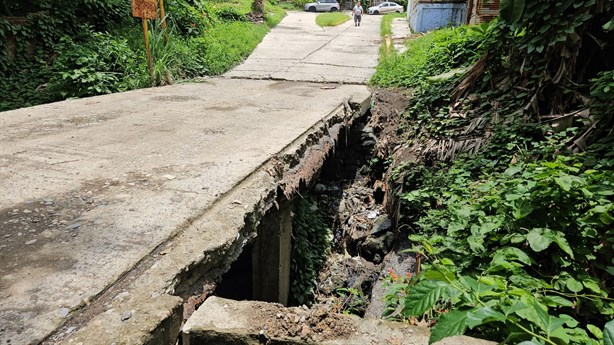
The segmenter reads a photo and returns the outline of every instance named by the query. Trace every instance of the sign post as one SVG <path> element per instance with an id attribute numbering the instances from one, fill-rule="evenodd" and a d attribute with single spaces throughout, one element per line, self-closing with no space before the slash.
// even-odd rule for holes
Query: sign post
<path id="1" fill-rule="evenodd" d="M 148 19 L 157 19 L 157 4 L 156 0 L 132 0 L 132 15 L 142 19 L 142 24 L 144 36 L 146 52 L 149 70 L 150 74 L 153 74 L 153 63 L 150 49 L 149 45 L 148 24 Z M 162 0 L 159 1 L 162 3 Z"/>
<path id="2" fill-rule="evenodd" d="M 164 0 L 159 0 L 160 15 L 162 22 L 162 28 L 165 29 L 166 29 L 167 25 L 166 22 L 166 18 L 164 4 Z"/>

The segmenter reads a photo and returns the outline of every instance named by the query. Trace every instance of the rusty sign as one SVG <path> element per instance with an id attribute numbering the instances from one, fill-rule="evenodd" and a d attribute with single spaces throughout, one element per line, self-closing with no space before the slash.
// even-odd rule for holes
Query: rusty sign
<path id="1" fill-rule="evenodd" d="M 150 19 L 157 19 L 157 0 L 132 0 L 132 15 L 135 17 Z"/>

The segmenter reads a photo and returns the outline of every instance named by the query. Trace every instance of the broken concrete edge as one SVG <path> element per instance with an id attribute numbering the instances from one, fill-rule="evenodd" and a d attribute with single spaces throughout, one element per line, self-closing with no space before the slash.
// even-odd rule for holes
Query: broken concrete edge
<path id="1" fill-rule="evenodd" d="M 428 329 L 414 326 L 404 323 L 376 320 L 362 319 L 354 315 L 329 313 L 327 309 L 292 307 L 287 308 L 277 304 L 255 301 L 237 301 L 211 296 L 182 328 L 182 344 L 187 345 L 202 345 L 212 343 L 220 345 L 249 345 L 262 343 L 273 344 L 311 344 L 326 345 L 349 344 L 375 344 L 380 343 L 426 345 L 430 335 Z"/>
<path id="2" fill-rule="evenodd" d="M 429 345 L 430 331 L 427 327 L 412 326 L 406 323 L 386 321 L 379 319 L 362 319 L 354 315 L 328 313 L 326 309 L 298 307 L 284 307 L 280 304 L 257 301 L 237 301 L 213 296 L 208 298 L 183 327 L 181 338 L 183 345 L 203 345 L 207 344 L 226 345 L 289 344 L 341 345 L 388 344 Z M 495 342 L 464 336 L 452 336 L 439 341 L 432 345 L 495 345 Z"/>
<path id="3" fill-rule="evenodd" d="M 274 77 L 269 75 L 265 76 L 256 77 L 252 76 L 237 76 L 227 75 L 223 77 L 228 79 L 245 80 L 259 80 L 282 81 L 286 81 L 295 82 L 298 80 L 295 78 L 290 78 Z M 301 81 L 316 84 L 330 84 L 333 82 L 330 80 L 309 78 Z M 360 82 L 345 81 L 339 84 L 348 85 L 365 85 L 368 83 L 368 79 Z M 380 43 L 376 41 L 375 43 Z"/>
<path id="4" fill-rule="evenodd" d="M 95 298 L 74 310 L 66 322 L 43 340 L 42 344 L 86 344 L 99 343 L 99 339 L 107 339 L 109 343 L 126 344 L 173 344 L 179 335 L 177 320 L 184 321 L 184 304 L 193 296 L 204 295 L 200 298 L 192 299 L 192 303 L 200 303 L 211 290 L 211 285 L 225 273 L 240 254 L 244 246 L 256 236 L 256 227 L 260 219 L 270 208 L 275 206 L 278 190 L 287 190 L 290 185 L 295 191 L 301 183 L 307 183 L 317 175 L 319 169 L 313 171 L 302 179 L 284 178 L 284 172 L 300 169 L 313 153 L 322 150 L 309 150 L 311 146 L 327 142 L 336 142 L 343 126 L 349 126 L 356 119 L 365 115 L 369 109 L 370 97 L 366 93 L 364 99 L 349 99 L 314 125 L 295 140 L 224 194 L 211 206 L 189 221 L 164 242 Z M 212 231 L 200 231 L 200 229 L 218 227 L 218 235 L 213 238 Z M 326 154 L 334 150 L 334 145 L 326 145 Z M 130 310 L 130 319 L 121 316 Z M 194 309 L 193 305 L 187 308 Z"/>

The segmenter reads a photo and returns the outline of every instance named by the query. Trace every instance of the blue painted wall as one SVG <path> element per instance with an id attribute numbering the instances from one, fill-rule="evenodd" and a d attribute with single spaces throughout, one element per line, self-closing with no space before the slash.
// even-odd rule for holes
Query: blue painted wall
<path id="1" fill-rule="evenodd" d="M 417 3 L 413 11 L 408 13 L 408 17 L 411 29 L 415 32 L 423 32 L 437 29 L 442 27 L 451 26 L 458 26 L 464 23 L 466 16 L 466 3 Z"/>

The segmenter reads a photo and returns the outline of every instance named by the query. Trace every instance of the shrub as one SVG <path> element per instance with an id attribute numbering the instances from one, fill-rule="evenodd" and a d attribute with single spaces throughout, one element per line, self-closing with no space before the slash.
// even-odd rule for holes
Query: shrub
<path id="1" fill-rule="evenodd" d="M 267 25 L 255 25 L 245 22 L 231 22 L 221 24 L 208 31 L 206 35 L 192 40 L 191 46 L 199 51 L 202 56 L 202 62 L 206 68 L 209 75 L 218 75 L 226 71 L 239 62 L 253 50 L 267 33 L 268 29 Z"/>
<path id="2" fill-rule="evenodd" d="M 480 55 L 481 51 L 478 47 L 484 35 L 481 31 L 475 30 L 470 27 L 457 27 L 438 30 L 424 36 L 408 41 L 407 46 L 407 51 L 402 54 L 391 53 L 381 55 L 379 64 L 375 74 L 369 83 L 381 86 L 410 87 L 416 86 L 428 76 L 437 75 L 458 67 L 466 66 L 477 60 Z"/>
<path id="3" fill-rule="evenodd" d="M 316 17 L 316 24 L 321 27 L 328 26 L 334 26 L 339 25 L 349 20 L 351 18 L 347 14 L 336 12 L 332 13 L 327 13 L 321 14 Z"/>
<path id="4" fill-rule="evenodd" d="M 124 91 L 134 87 L 143 86 L 144 78 L 142 78 L 144 66 L 136 53 L 129 48 L 126 40 L 118 39 L 108 34 L 93 33 L 90 39 L 83 43 L 77 43 L 68 37 L 64 37 L 58 46 L 58 57 L 53 61 L 52 68 L 54 74 L 49 82 L 48 87 L 50 91 L 59 93 L 63 98 L 90 96 L 100 94 Z M 124 82 L 131 79 L 135 80 L 128 82 Z"/>

